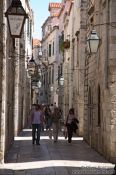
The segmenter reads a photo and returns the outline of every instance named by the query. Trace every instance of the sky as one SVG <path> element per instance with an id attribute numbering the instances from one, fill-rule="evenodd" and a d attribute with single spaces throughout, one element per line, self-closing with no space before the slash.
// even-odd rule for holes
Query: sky
<path id="1" fill-rule="evenodd" d="M 30 6 L 34 13 L 34 29 L 33 38 L 40 39 L 41 41 L 41 27 L 42 25 L 49 15 L 48 6 L 50 1 L 51 2 L 61 2 L 61 0 L 30 0 L 29 3 L 30 1 Z"/>

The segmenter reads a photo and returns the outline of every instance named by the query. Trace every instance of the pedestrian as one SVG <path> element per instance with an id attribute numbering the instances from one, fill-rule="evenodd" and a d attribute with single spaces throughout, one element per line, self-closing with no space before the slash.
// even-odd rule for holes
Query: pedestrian
<path id="1" fill-rule="evenodd" d="M 65 126 L 67 127 L 68 137 L 68 143 L 71 143 L 73 134 L 73 132 L 76 132 L 77 127 L 78 129 L 77 123 L 78 123 L 80 122 L 76 119 L 74 111 L 74 108 L 71 108 L 69 111 L 69 112 L 66 119 Z"/>
<path id="2" fill-rule="evenodd" d="M 40 145 L 40 139 L 41 125 L 43 122 L 43 118 L 41 110 L 41 106 L 40 105 L 36 105 L 35 107 L 35 111 L 33 111 L 31 115 L 32 129 L 32 144 L 35 144 L 35 140 L 37 145 Z"/>
<path id="3" fill-rule="evenodd" d="M 32 104 L 32 106 L 29 112 L 28 121 L 28 127 L 31 128 L 32 126 L 31 121 L 31 117 L 32 113 L 36 110 L 35 109 L 36 104 Z"/>
<path id="4" fill-rule="evenodd" d="M 48 105 L 45 110 L 45 120 L 46 126 L 46 130 L 48 130 L 49 134 L 49 138 L 52 139 L 52 127 L 51 129 L 52 125 L 52 113 L 50 108 L 49 105 Z"/>
<path id="5" fill-rule="evenodd" d="M 59 110 L 59 108 L 57 107 L 53 109 L 55 110 L 54 111 L 52 115 L 52 124 L 53 132 L 54 142 L 57 142 L 58 140 L 58 134 L 60 122 L 59 121 L 61 117 Z"/>
<path id="6" fill-rule="evenodd" d="M 52 123 L 51 118 L 51 111 L 49 107 L 50 106 L 46 106 L 45 111 L 45 118 L 46 130 L 50 128 L 51 126 L 51 121 Z"/>
<path id="7" fill-rule="evenodd" d="M 43 105 L 39 106 L 41 107 L 42 119 L 41 127 L 41 131 L 44 131 L 45 119 L 45 113 L 44 106 Z"/>

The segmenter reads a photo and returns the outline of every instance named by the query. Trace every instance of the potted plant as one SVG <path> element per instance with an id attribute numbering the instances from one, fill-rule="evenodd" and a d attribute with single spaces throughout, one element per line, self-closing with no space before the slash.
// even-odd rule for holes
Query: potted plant
<path id="1" fill-rule="evenodd" d="M 69 49 L 70 47 L 70 42 L 67 38 L 64 42 L 64 49 Z"/>

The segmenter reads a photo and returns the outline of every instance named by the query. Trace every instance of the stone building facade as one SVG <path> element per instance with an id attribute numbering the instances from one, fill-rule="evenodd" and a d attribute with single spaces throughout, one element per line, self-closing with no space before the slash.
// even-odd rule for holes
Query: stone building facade
<path id="1" fill-rule="evenodd" d="M 58 104 L 58 96 L 57 92 L 58 86 L 58 67 L 60 63 L 59 56 L 59 21 L 58 17 L 59 11 L 61 7 L 61 3 L 50 3 L 49 5 L 49 9 L 50 15 L 45 22 L 42 27 L 42 35 L 43 33 L 42 40 L 42 53 L 43 51 L 42 57 L 42 61 L 44 65 L 43 68 L 42 77 L 43 99 L 43 100 L 47 99 L 46 100 L 44 103 L 52 104 L 55 102 L 57 106 Z"/>
<path id="2" fill-rule="evenodd" d="M 20 39 L 16 38 L 15 41 L 15 79 L 14 102 L 14 132 L 15 136 L 19 133 L 24 126 L 27 119 L 25 119 L 25 116 L 28 116 L 28 114 L 30 107 L 31 103 L 30 92 L 31 94 L 30 87 L 31 89 L 30 82 L 30 77 L 28 76 L 27 67 L 28 60 L 31 59 L 32 55 L 32 32 L 33 18 L 33 14 L 28 1 L 22 1 L 22 4 L 25 9 L 26 13 L 30 14 L 29 15 L 28 18 L 25 23 L 24 30 L 24 31 L 21 38 Z M 29 98 L 28 100 L 26 99 Z"/>
<path id="3" fill-rule="evenodd" d="M 23 39 L 15 39 L 11 38 L 8 27 L 6 18 L 5 17 L 5 13 L 12 1 L 2 0 L 1 0 L 0 5 L 0 39 L 1 37 L 0 44 L 0 96 L 0 147 L 0 163 L 4 163 L 5 154 L 6 154 L 8 150 L 14 139 L 14 135 L 17 135 L 20 130 L 26 125 L 27 121 L 27 111 L 29 111 L 29 104 L 30 98 L 29 100 L 30 92 L 29 80 L 28 78 L 26 69 L 25 64 L 26 66 L 26 58 L 24 50 L 25 50 L 25 45 L 22 45 L 23 41 L 24 41 L 24 37 L 21 38 Z M 24 1 L 27 3 L 28 5 L 28 1 Z"/>
<path id="4" fill-rule="evenodd" d="M 74 3 L 71 1 L 66 1 L 65 3 L 63 19 L 64 17 L 64 24 L 63 22 L 64 28 L 64 43 L 67 42 L 67 46 L 69 42 L 69 46 L 70 47 L 65 47 L 65 43 L 64 46 L 64 57 L 63 68 L 64 84 L 64 112 L 65 118 L 68 114 L 69 108 L 73 107 L 73 74 L 74 72 L 72 68 L 73 64 L 72 63 L 73 60 L 72 55 L 72 48 L 73 32 L 74 27 L 73 22 L 73 15 Z"/>
<path id="5" fill-rule="evenodd" d="M 80 0 L 82 1 L 76 0 L 74 1 L 73 16 L 73 23 L 72 48 L 71 50 L 72 54 L 71 53 L 72 59 L 72 63 L 73 81 L 73 93 L 72 102 L 74 109 L 75 107 L 75 112 L 79 120 L 79 131 L 78 133 L 81 137 L 83 134 L 83 130 L 84 112 L 84 80 L 85 66 L 86 48 L 86 21 L 87 11 L 86 9 L 87 5 L 87 1 L 85 0 Z"/>
<path id="6" fill-rule="evenodd" d="M 33 58 L 36 64 L 36 69 L 35 73 L 36 72 L 34 76 L 34 79 L 32 79 L 32 90 L 33 96 L 32 94 L 33 98 L 32 101 L 33 105 L 34 103 L 37 104 L 35 103 L 39 104 L 37 103 L 41 104 L 43 103 L 41 97 L 41 65 L 42 59 L 41 61 L 42 57 L 41 45 L 41 41 L 38 39 L 33 39 Z"/>
<path id="7" fill-rule="evenodd" d="M 98 1 L 93 0 L 94 1 L 88 1 L 88 5 L 87 8 L 88 12 L 87 21 L 87 34 L 89 34 L 94 27 L 100 39 L 100 43 L 98 51 L 96 54 L 89 54 L 88 51 L 86 55 L 85 66 L 85 104 L 84 127 L 84 139 L 94 148 L 106 157 L 109 161 L 116 163 L 116 110 L 115 106 L 116 102 L 116 38 L 116 0 L 96 0 Z"/>
<path id="8" fill-rule="evenodd" d="M 86 1 L 82 0 L 84 1 L 74 0 L 76 1 L 67 1 L 63 2 L 65 3 L 63 11 L 61 13 L 63 16 L 64 22 L 63 20 L 64 32 L 64 42 L 69 40 L 70 44 L 70 48 L 64 48 L 64 59 L 63 66 L 64 86 L 64 116 L 66 117 L 68 113 L 69 108 L 74 107 L 76 117 L 78 117 L 80 124 L 79 122 L 79 127 L 78 134 L 82 136 L 83 135 L 83 131 L 84 111 L 84 83 L 85 63 L 85 58 L 86 52 L 85 54 L 86 44 L 86 9 L 87 5 Z M 61 25 L 60 23 L 59 26 Z"/>
<path id="9" fill-rule="evenodd" d="M 55 30 L 52 30 L 51 26 L 59 21 L 57 31 L 58 34 L 56 43 L 59 47 L 59 51 L 57 47 L 57 52 L 59 52 L 58 57 L 57 68 L 57 76 L 55 76 L 58 81 L 57 84 L 54 89 L 57 90 L 58 98 L 58 105 L 62 108 L 63 112 L 63 118 L 65 119 L 68 113 L 69 109 L 69 108 L 74 107 L 75 109 L 75 113 L 78 118 L 80 122 L 79 127 L 79 135 L 83 136 L 83 132 L 84 110 L 84 82 L 85 68 L 86 46 L 86 19 L 87 5 L 86 0 L 79 1 L 77 0 L 74 1 L 70 0 L 65 0 L 67 1 L 62 0 L 61 7 L 57 16 L 57 21 L 53 23 L 53 17 L 49 16 L 47 20 L 45 22 L 42 28 L 43 34 L 42 46 L 43 54 L 43 61 L 49 61 L 50 64 L 51 58 L 49 58 L 48 53 L 49 53 L 49 49 L 48 45 L 53 39 L 55 35 Z M 51 94 L 50 89 L 50 85 L 48 89 L 48 87 L 49 83 L 46 77 L 48 76 L 49 78 L 49 73 L 44 68 L 44 72 L 43 79 L 44 84 L 48 85 L 43 87 L 43 92 L 48 93 L 48 97 L 46 99 L 44 96 L 45 100 L 49 98 L 48 102 L 54 102 L 52 101 L 54 100 L 50 101 Z M 64 80 L 64 85 L 62 86 L 59 85 L 60 76 L 63 76 Z M 63 44 L 67 43 L 70 45 L 68 47 Z M 55 93 L 52 93 L 52 96 L 55 97 Z M 55 56 L 52 58 L 56 58 L 56 54 Z M 58 41 L 58 36 L 59 38 L 59 44 Z"/>
<path id="10" fill-rule="evenodd" d="M 5 45 L 4 43 L 5 33 L 3 32 L 5 29 L 4 24 L 3 26 L 4 22 L 3 13 L 5 11 L 4 6 L 5 5 L 3 1 L 0 3 L 0 13 L 1 11 L 0 16 L 0 27 L 1 25 L 0 29 L 1 27 L 0 31 L 0 35 L 1 39 L 0 44 L 0 59 L 1 57 L 0 62 L 0 64 L 3 65 L 4 58 L 5 54 L 5 50 L 4 45 Z M 0 121 L 0 139 L 1 143 L 0 148 L 0 154 L 1 160 L 4 156 L 4 139 L 3 135 L 5 134 L 5 128 L 2 126 L 5 124 L 5 120 L 3 112 L 2 115 L 0 115 L 1 120 Z M 4 107 L 3 105 L 4 105 L 2 102 L 2 97 L 3 99 L 2 94 L 2 88 L 3 90 L 2 85 L 3 85 L 2 81 L 3 79 L 2 76 L 3 72 L 3 68 L 4 67 L 0 66 L 0 101 L 1 99 L 0 108 L 0 112 L 1 114 L 1 112 Z M 2 159 L 1 162 L 3 162 Z M 4 102 L 5 104 L 5 99 Z"/>

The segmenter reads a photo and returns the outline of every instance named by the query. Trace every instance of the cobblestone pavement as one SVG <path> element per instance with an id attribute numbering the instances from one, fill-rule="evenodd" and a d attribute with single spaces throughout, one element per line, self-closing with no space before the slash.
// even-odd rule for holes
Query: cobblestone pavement
<path id="1" fill-rule="evenodd" d="M 59 137 L 59 141 L 56 143 L 53 142 L 53 140 L 50 140 L 45 131 L 41 134 L 41 145 L 32 145 L 31 130 L 29 129 L 24 129 L 19 137 L 16 137 L 14 142 L 11 148 L 6 157 L 6 162 L 5 164 L 0 166 L 0 175 L 86 175 L 108 175 L 113 174 L 113 171 L 114 165 L 108 162 L 100 155 L 92 149 L 84 142 L 82 138 L 78 137 L 74 137 L 72 143 L 68 143 L 67 140 L 65 140 L 63 136 Z"/>

